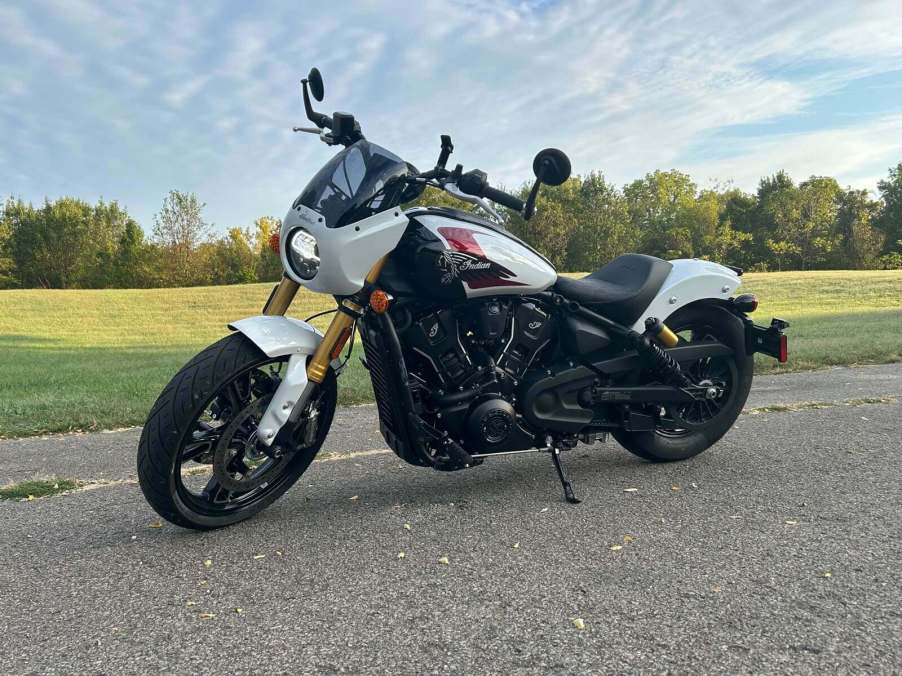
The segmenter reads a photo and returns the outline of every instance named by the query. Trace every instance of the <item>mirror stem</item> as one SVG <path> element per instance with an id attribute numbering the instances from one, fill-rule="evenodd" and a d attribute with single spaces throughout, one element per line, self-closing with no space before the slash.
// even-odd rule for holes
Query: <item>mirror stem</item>
<path id="1" fill-rule="evenodd" d="M 330 118 L 324 114 L 320 113 L 314 111 L 310 99 L 308 89 L 308 79 L 306 78 L 301 80 L 305 110 L 307 117 L 319 127 L 324 128 L 331 128 L 332 126 Z"/>
<path id="2" fill-rule="evenodd" d="M 539 190 L 542 183 L 542 179 L 544 175 L 544 165 L 539 173 L 533 186 L 530 192 L 525 206 L 523 215 L 525 220 L 530 220 L 535 212 L 535 207 Z"/>

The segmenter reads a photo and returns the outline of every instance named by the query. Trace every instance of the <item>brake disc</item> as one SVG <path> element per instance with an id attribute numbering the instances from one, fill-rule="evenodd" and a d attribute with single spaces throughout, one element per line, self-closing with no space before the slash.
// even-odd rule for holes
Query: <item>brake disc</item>
<path id="1" fill-rule="evenodd" d="M 257 426 L 271 398 L 270 395 L 256 399 L 240 411 L 232 419 L 223 429 L 213 455 L 213 468 L 214 476 L 225 489 L 234 492 L 246 492 L 263 485 L 276 477 L 287 461 L 287 457 L 279 452 L 269 455 L 257 449 Z"/>

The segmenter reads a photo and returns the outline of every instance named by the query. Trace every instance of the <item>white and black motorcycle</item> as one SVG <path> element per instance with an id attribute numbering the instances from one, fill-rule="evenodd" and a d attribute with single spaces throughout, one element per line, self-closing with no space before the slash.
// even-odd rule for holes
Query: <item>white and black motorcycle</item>
<path id="1" fill-rule="evenodd" d="M 324 83 L 315 68 L 303 82 L 304 106 L 315 128 L 297 128 L 343 149 L 321 168 L 293 204 L 281 226 L 279 249 L 285 273 L 259 315 L 230 323 L 233 333 L 199 353 L 171 380 L 149 414 L 138 449 L 138 474 L 145 497 L 161 516 L 178 525 L 198 529 L 218 528 L 252 516 L 282 495 L 310 465 L 332 424 L 343 349 L 356 330 L 360 333 L 385 441 L 398 456 L 412 464 L 442 470 L 470 469 L 499 454 L 549 452 L 568 501 L 577 502 L 558 456 L 579 442 L 594 443 L 610 434 L 629 451 L 651 462 L 691 458 L 716 442 L 732 427 L 750 391 L 755 351 L 786 361 L 786 323 L 776 319 L 767 327 L 757 326 L 746 316 L 758 306 L 754 295 L 737 295 L 742 270 L 701 260 L 662 260 L 641 254 L 622 255 L 581 280 L 559 276 L 545 257 L 507 231 L 489 201 L 531 218 L 541 184 L 560 185 L 570 176 L 570 162 L 559 149 L 538 152 L 533 165 L 537 179 L 526 201 L 488 186 L 484 172 L 445 168 L 454 146 L 444 135 L 437 167 L 422 173 L 391 152 L 366 140 L 352 114 L 335 112 L 331 117 L 312 110 L 310 95 L 321 102 Z M 326 334 L 285 314 L 300 286 L 336 297 L 337 309 Z M 488 218 L 448 208 L 401 208 L 418 197 L 430 185 L 483 209 Z"/>

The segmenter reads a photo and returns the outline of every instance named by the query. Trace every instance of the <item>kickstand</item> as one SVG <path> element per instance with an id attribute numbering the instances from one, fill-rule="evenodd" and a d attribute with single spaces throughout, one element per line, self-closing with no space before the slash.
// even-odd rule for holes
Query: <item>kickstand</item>
<path id="1" fill-rule="evenodd" d="M 571 482 L 566 475 L 560 459 L 560 448 L 554 447 L 551 452 L 553 463 L 561 483 L 563 487 L 566 501 L 572 504 L 578 504 L 582 501 L 577 499 L 574 494 Z"/>

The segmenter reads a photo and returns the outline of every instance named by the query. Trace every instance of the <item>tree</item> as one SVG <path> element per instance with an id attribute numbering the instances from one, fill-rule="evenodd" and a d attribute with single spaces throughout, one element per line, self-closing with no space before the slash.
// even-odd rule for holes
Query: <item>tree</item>
<path id="1" fill-rule="evenodd" d="M 82 200 L 65 197 L 52 202 L 46 201 L 42 209 L 36 209 L 30 204 L 19 201 L 7 203 L 4 213 L 10 228 L 10 252 L 22 287 L 67 288 L 79 286 L 86 276 L 85 272 L 93 262 L 94 245 L 91 235 L 92 208 Z"/>
<path id="2" fill-rule="evenodd" d="M 92 209 L 90 230 L 93 250 L 92 259 L 86 262 L 85 274 L 79 285 L 94 288 L 102 288 L 122 285 L 116 279 L 116 257 L 127 229 L 131 229 L 133 238 L 140 227 L 116 201 L 106 203 L 102 199 Z M 143 232 L 140 237 L 143 241 Z"/>
<path id="3" fill-rule="evenodd" d="M 8 235 L 5 248 L 19 285 L 26 287 L 69 288 L 98 288 L 112 285 L 113 263 L 121 236 L 128 224 L 137 225 L 115 201 L 108 203 L 100 200 L 94 207 L 81 200 L 64 197 L 51 202 L 47 199 L 40 209 L 19 200 L 8 200 L 3 210 L 2 224 Z"/>
<path id="4" fill-rule="evenodd" d="M 579 195 L 582 181 L 577 177 L 572 177 L 560 186 L 543 186 L 536 204 L 536 213 L 528 222 L 518 214 L 511 214 L 508 226 L 512 232 L 543 253 L 554 266 L 564 270 L 567 266 L 570 243 L 580 216 Z M 527 184 L 520 189 L 520 197 L 525 200 L 529 189 Z"/>
<path id="5" fill-rule="evenodd" d="M 17 287 L 17 274 L 11 254 L 12 234 L 12 229 L 6 215 L 6 206 L 5 204 L 3 210 L 0 214 L 0 289 Z M 13 203 L 12 198 L 7 201 L 7 205 Z"/>
<path id="6" fill-rule="evenodd" d="M 282 223 L 279 219 L 269 216 L 264 216 L 256 220 L 254 224 L 256 231 L 254 241 L 254 246 L 257 256 L 256 275 L 258 281 L 277 281 L 282 276 L 282 269 L 280 257 L 271 249 L 269 244 L 271 235 L 279 232 Z"/>
<path id="7" fill-rule="evenodd" d="M 816 268 L 829 261 L 839 245 L 839 238 L 836 232 L 836 221 L 838 198 L 841 190 L 835 179 L 827 177 L 811 177 L 796 188 L 781 171 L 775 178 L 784 179 L 767 184 L 762 180 L 763 190 L 759 189 L 760 205 L 766 221 L 773 224 L 771 235 L 764 240 L 778 263 L 778 270 L 787 265 L 804 270 Z"/>
<path id="8" fill-rule="evenodd" d="M 119 241 L 112 265 L 111 284 L 119 288 L 141 288 L 159 286 L 161 281 L 156 273 L 157 267 L 154 263 L 159 260 L 155 247 L 144 240 L 144 232 L 136 222 L 129 220 L 126 224 Z"/>
<path id="9" fill-rule="evenodd" d="M 764 271 L 773 268 L 774 264 L 778 265 L 789 264 L 792 246 L 788 244 L 777 244 L 778 240 L 775 236 L 777 226 L 774 219 L 774 205 L 785 199 L 785 195 L 797 190 L 795 184 L 791 178 L 783 169 L 775 174 L 761 178 L 755 195 L 733 195 L 728 202 L 728 210 L 726 215 L 737 230 L 751 234 L 753 240 L 744 248 L 745 264 L 750 268 Z M 775 254 L 774 245 L 781 253 Z"/>
<path id="10" fill-rule="evenodd" d="M 881 269 L 892 270 L 902 270 L 902 240 L 898 240 L 895 244 L 896 250 L 883 255 L 878 260 Z"/>
<path id="11" fill-rule="evenodd" d="M 867 190 L 854 190 L 850 188 L 838 195 L 837 234 L 840 244 L 837 250 L 835 265 L 841 268 L 868 269 L 876 267 L 884 242 L 884 233 L 873 226 L 879 214 L 879 204 L 870 199 Z"/>
<path id="12" fill-rule="evenodd" d="M 886 253 L 891 253 L 895 250 L 902 254 L 902 246 L 897 243 L 902 240 L 902 161 L 896 167 L 890 168 L 887 179 L 879 181 L 877 185 L 882 204 L 882 208 L 875 224 L 884 234 Z"/>
<path id="13" fill-rule="evenodd" d="M 204 266 L 210 281 L 214 284 L 236 284 L 253 282 L 257 281 L 256 272 L 256 266 L 258 257 L 250 241 L 252 237 L 251 233 L 235 227 L 229 229 L 225 237 L 205 245 L 205 249 L 208 256 Z"/>
<path id="14" fill-rule="evenodd" d="M 577 203 L 571 210 L 576 218 L 569 243 L 566 269 L 592 271 L 621 254 L 633 250 L 637 243 L 637 236 L 630 226 L 626 201 L 614 185 L 606 182 L 602 174 L 593 172 L 581 178 L 581 184 L 575 196 Z"/>
<path id="15" fill-rule="evenodd" d="M 675 170 L 666 172 L 656 171 L 627 185 L 624 189 L 631 223 L 638 235 L 641 250 L 645 253 L 666 258 L 691 257 L 694 253 L 692 232 L 685 216 L 686 210 L 692 206 L 696 196 L 696 187 L 688 175 Z"/>
<path id="16" fill-rule="evenodd" d="M 758 201 L 757 196 L 744 193 L 740 190 L 733 188 L 728 190 L 720 196 L 723 206 L 720 216 L 721 223 L 730 227 L 730 231 L 734 234 L 734 243 L 729 248 L 729 258 L 742 268 L 766 268 L 768 252 L 764 243 L 764 239 L 761 235 L 757 218 L 758 212 Z"/>
<path id="17" fill-rule="evenodd" d="M 172 189 L 164 200 L 160 213 L 154 216 L 153 236 L 156 242 L 166 250 L 168 255 L 164 261 L 165 280 L 170 284 L 186 286 L 199 283 L 205 278 L 205 272 L 199 264 L 198 250 L 200 245 L 209 239 L 211 228 L 203 219 L 202 210 L 206 205 L 200 201 L 195 193 L 183 193 Z"/>

